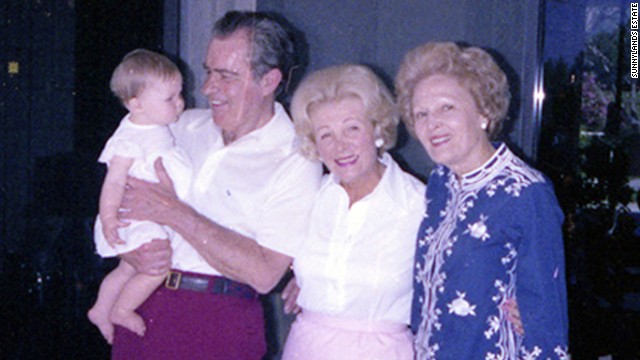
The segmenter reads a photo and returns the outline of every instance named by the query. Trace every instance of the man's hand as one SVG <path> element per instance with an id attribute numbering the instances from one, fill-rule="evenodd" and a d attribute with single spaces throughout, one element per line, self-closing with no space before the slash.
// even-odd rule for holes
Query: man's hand
<path id="1" fill-rule="evenodd" d="M 524 330 L 517 302 L 515 299 L 508 299 L 501 305 L 501 309 L 506 312 L 507 319 L 513 326 L 516 333 L 520 335 L 524 335 Z"/>
<path id="2" fill-rule="evenodd" d="M 168 272 L 171 267 L 171 261 L 172 251 L 168 240 L 154 239 L 154 240 L 141 246 L 134 250 L 120 255 L 121 259 L 125 261 L 135 268 L 139 272 L 153 276 L 158 276 L 163 275 Z"/>
<path id="3" fill-rule="evenodd" d="M 300 290 L 297 284 L 295 277 L 292 277 L 283 290 L 281 296 L 284 302 L 284 313 L 288 314 L 292 313 L 297 314 L 302 310 L 297 304 L 297 300 Z"/>
<path id="4" fill-rule="evenodd" d="M 177 197 L 173 183 L 165 169 L 160 158 L 154 162 L 154 167 L 159 180 L 158 183 L 147 182 L 133 177 L 128 177 L 127 182 L 127 186 L 122 199 L 120 218 L 126 220 L 146 220 L 165 225 L 172 219 L 171 210 L 178 206 L 181 202 Z"/>

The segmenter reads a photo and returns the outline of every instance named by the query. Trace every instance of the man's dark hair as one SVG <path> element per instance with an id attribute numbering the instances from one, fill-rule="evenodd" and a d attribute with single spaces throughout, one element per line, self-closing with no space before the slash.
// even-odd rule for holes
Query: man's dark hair
<path id="1" fill-rule="evenodd" d="M 296 61 L 293 37 L 289 29 L 285 28 L 284 24 L 276 19 L 272 14 L 260 12 L 238 11 L 230 11 L 215 23 L 212 36 L 216 38 L 223 38 L 243 29 L 247 31 L 251 42 L 251 54 L 250 63 L 254 78 L 259 79 L 270 70 L 275 68 L 279 69 L 283 77 L 277 92 L 281 91 L 284 86 L 288 81 Z"/>

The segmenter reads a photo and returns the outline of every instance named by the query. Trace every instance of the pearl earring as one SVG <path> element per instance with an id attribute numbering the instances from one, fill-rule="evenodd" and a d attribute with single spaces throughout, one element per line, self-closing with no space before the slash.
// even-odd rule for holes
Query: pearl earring
<path id="1" fill-rule="evenodd" d="M 488 129 L 487 128 L 487 124 L 488 123 L 484 122 L 481 124 L 481 128 L 484 130 Z"/>
<path id="2" fill-rule="evenodd" d="M 374 144 L 376 147 L 377 148 L 381 148 L 383 146 L 384 142 L 384 140 L 380 138 L 379 138 L 375 140 Z"/>

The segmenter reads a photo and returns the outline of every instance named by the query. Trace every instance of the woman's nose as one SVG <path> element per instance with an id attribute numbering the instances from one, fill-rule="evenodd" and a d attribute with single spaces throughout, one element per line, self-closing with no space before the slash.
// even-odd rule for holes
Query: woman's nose
<path id="1" fill-rule="evenodd" d="M 431 114 L 428 116 L 424 116 L 426 117 L 423 120 L 425 128 L 431 130 L 437 128 L 439 121 L 438 117 Z"/>
<path id="2" fill-rule="evenodd" d="M 338 149 L 339 150 L 344 150 L 348 148 L 350 144 L 350 143 L 347 139 L 343 137 L 339 137 L 336 142 L 336 146 Z"/>

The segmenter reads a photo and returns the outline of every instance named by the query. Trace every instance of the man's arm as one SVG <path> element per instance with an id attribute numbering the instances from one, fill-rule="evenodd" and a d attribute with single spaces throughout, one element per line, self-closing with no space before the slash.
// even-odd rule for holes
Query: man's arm
<path id="1" fill-rule="evenodd" d="M 196 251 L 213 267 L 226 277 L 249 285 L 261 293 L 267 293 L 277 284 L 291 262 L 291 257 L 279 253 L 260 246 L 255 240 L 223 227 L 200 214 L 176 196 L 172 182 L 162 165 L 161 160 L 156 160 L 155 167 L 160 183 L 152 183 L 129 177 L 128 185 L 122 205 L 125 210 L 125 218 L 139 220 L 147 220 L 171 227 L 193 246 Z"/>
<path id="2" fill-rule="evenodd" d="M 248 284 L 261 293 L 267 293 L 276 285 L 287 269 L 291 262 L 292 258 L 261 246 L 254 240 L 221 226 L 198 213 L 182 201 L 174 209 L 175 215 L 166 223 L 183 236 L 209 264 L 228 278 Z"/>

